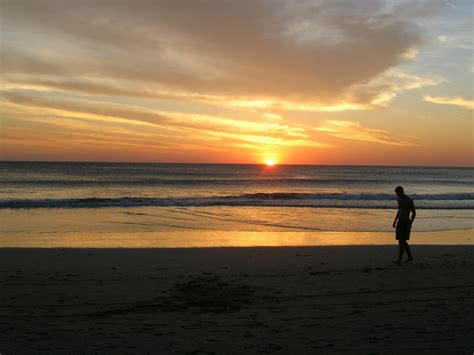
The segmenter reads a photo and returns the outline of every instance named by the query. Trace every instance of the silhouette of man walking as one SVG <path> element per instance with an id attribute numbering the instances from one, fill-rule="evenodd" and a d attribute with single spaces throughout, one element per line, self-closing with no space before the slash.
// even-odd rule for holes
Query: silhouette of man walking
<path id="1" fill-rule="evenodd" d="M 396 228 L 396 239 L 399 243 L 399 256 L 397 260 L 393 261 L 394 264 L 401 265 L 402 258 L 405 251 L 407 254 L 407 258 L 405 262 L 411 262 L 413 259 L 409 246 L 407 242 L 410 237 L 411 227 L 416 215 L 416 211 L 413 200 L 405 194 L 402 186 L 396 186 L 395 192 L 398 198 L 397 200 L 398 204 L 398 211 L 393 223 L 393 227 Z"/>

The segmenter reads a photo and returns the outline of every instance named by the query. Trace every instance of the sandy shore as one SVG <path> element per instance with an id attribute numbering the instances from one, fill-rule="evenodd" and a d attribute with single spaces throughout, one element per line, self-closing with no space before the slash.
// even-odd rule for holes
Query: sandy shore
<path id="1" fill-rule="evenodd" d="M 413 246 L 415 262 L 401 266 L 390 264 L 398 250 L 393 246 L 310 247 L 161 249 L 0 249 L 0 354 L 51 353 L 234 353 L 238 354 L 267 352 L 300 353 L 349 352 L 372 353 L 430 352 L 471 354 L 474 350 L 474 246 Z"/>

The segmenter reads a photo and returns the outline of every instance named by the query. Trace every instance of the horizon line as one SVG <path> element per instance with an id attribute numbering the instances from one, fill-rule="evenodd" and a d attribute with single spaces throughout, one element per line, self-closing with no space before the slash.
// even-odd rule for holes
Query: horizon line
<path id="1" fill-rule="evenodd" d="M 52 160 L 0 160 L 0 163 L 75 163 L 79 164 L 83 163 L 100 164 L 161 164 L 206 165 L 251 165 L 266 166 L 266 163 L 230 163 L 208 162 L 160 162 L 138 161 L 82 161 Z M 401 167 L 424 168 L 454 168 L 473 169 L 474 166 L 439 165 L 394 165 L 372 164 L 310 164 L 312 163 L 304 164 L 277 163 L 273 166 L 317 166 L 340 167 Z"/>

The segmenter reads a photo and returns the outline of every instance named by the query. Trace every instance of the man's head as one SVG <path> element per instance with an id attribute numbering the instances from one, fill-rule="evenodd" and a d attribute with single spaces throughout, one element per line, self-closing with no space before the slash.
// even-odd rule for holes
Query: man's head
<path id="1" fill-rule="evenodd" d="M 398 197 L 400 197 L 404 196 L 404 190 L 402 186 L 397 186 L 395 189 L 395 193 L 396 193 Z"/>

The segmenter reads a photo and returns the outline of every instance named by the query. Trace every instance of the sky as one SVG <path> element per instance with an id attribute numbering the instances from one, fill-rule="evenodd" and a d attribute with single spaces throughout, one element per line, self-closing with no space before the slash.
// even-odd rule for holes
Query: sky
<path id="1" fill-rule="evenodd" d="M 474 5 L 473 1 L 343 0 L 112 0 L 0 0 L 0 160 L 261 163 L 271 159 L 280 164 L 408 165 L 427 166 L 474 166 L 474 74 L 473 31 Z"/>

